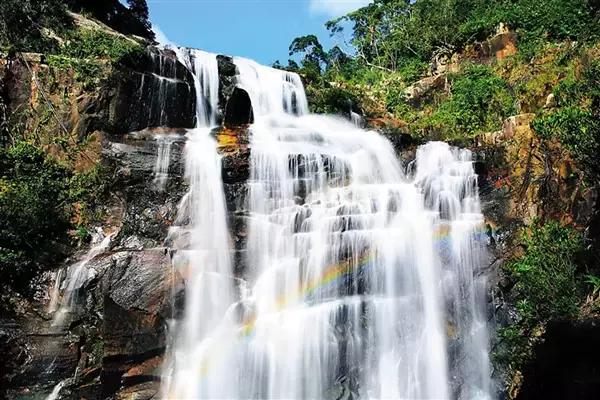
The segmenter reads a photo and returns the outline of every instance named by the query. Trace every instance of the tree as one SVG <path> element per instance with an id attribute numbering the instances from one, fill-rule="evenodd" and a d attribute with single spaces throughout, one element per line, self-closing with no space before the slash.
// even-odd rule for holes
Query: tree
<path id="1" fill-rule="evenodd" d="M 44 29 L 59 31 L 70 25 L 71 20 L 62 1 L 58 0 L 1 0 L 0 5 L 0 48 L 20 51 L 34 51 L 43 52 L 56 47 L 57 43 L 52 39 L 42 33 Z"/>
<path id="2" fill-rule="evenodd" d="M 148 29 L 150 29 L 151 25 L 149 21 L 149 9 L 146 0 L 127 0 L 128 5 L 131 12 L 136 19 L 140 22 Z"/>
<path id="3" fill-rule="evenodd" d="M 306 35 L 294 39 L 289 47 L 289 55 L 292 56 L 298 54 L 302 55 L 301 62 L 303 69 L 319 74 L 322 72 L 322 68 L 327 66 L 329 61 L 327 57 L 327 54 L 324 50 L 318 39 L 315 35 Z"/>

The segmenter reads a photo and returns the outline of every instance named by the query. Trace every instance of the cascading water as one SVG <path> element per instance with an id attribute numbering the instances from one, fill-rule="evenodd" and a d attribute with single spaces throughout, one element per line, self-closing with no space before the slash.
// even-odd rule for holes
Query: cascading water
<path id="1" fill-rule="evenodd" d="M 353 125 L 360 128 L 362 127 L 364 123 L 363 119 L 361 115 L 351 110 L 350 111 L 350 120 Z"/>
<path id="2" fill-rule="evenodd" d="M 436 142 L 420 147 L 411 171 L 405 173 L 388 141 L 374 132 L 364 131 L 345 120 L 309 114 L 302 83 L 296 74 L 265 67 L 237 57 L 238 85 L 249 93 L 256 119 L 251 128 L 251 146 L 246 284 L 232 276 L 219 162 L 212 143 L 190 139 L 186 153 L 190 192 L 182 202 L 181 221 L 190 219 L 191 243 L 173 262 L 184 266 L 187 283 L 185 315 L 164 386 L 164 397 L 182 399 L 311 399 L 356 397 L 367 399 L 486 399 L 490 397 L 486 325 L 482 309 L 485 302 L 485 280 L 481 270 L 485 256 L 476 177 L 469 152 Z"/>
<path id="3" fill-rule="evenodd" d="M 308 104 L 301 79 L 297 74 L 282 70 L 278 70 L 261 65 L 252 60 L 236 57 L 234 61 L 239 72 L 238 81 L 238 86 L 247 91 L 251 99 L 254 112 L 257 117 L 273 114 L 280 114 L 285 113 L 299 115 L 303 115 L 308 113 Z"/>
<path id="4" fill-rule="evenodd" d="M 221 174 L 221 159 L 217 152 L 215 140 L 209 134 L 215 123 L 218 100 L 218 69 L 216 55 L 196 50 L 177 49 L 178 56 L 194 75 L 197 97 L 197 128 L 188 131 L 185 150 L 186 166 L 186 178 L 189 183 L 189 190 L 179 205 L 177 220 L 167 239 L 177 251 L 172 259 L 173 268 L 179 271 L 186 281 L 185 308 L 183 320 L 178 327 L 174 322 L 170 330 L 175 333 L 170 346 L 170 356 L 165 367 L 163 390 L 166 396 L 176 398 L 197 398 L 194 385 L 189 384 L 195 380 L 209 350 L 211 336 L 221 329 L 228 308 L 235 301 L 234 290 L 234 280 L 229 250 L 229 236 L 226 220 L 226 209 Z M 219 392 L 217 387 L 203 392 L 206 398 L 216 398 L 211 394 Z M 214 384 L 224 387 L 227 383 L 225 379 Z"/>
<path id="5" fill-rule="evenodd" d="M 196 115 L 197 119 L 196 124 L 197 127 L 212 127 L 216 124 L 216 120 L 218 103 L 218 96 L 219 80 L 217 59 L 215 54 L 210 53 L 195 49 L 188 49 L 173 47 L 179 60 L 187 67 L 194 76 L 196 96 Z"/>
<path id="6" fill-rule="evenodd" d="M 154 182 L 155 186 L 158 191 L 164 191 L 168 182 L 171 153 L 172 144 L 180 137 L 177 135 L 159 134 L 154 138 L 158 143 L 158 153 L 154 170 Z"/>
<path id="7" fill-rule="evenodd" d="M 52 293 L 52 297 L 50 303 L 49 311 L 54 313 L 52 324 L 53 327 L 62 328 L 67 314 L 72 311 L 78 302 L 78 292 L 94 272 L 88 269 L 88 263 L 108 248 L 110 244 L 113 234 L 105 235 L 100 228 L 92 241 L 96 243 L 85 255 L 80 261 L 68 267 L 64 281 L 62 281 L 63 275 L 63 270 L 59 270 L 56 277 L 55 288 Z M 63 294 L 61 299 L 60 297 L 61 287 Z"/>

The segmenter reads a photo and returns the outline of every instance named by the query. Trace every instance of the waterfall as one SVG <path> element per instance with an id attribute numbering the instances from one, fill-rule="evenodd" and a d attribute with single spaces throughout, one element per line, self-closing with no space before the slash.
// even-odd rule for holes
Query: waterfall
<path id="1" fill-rule="evenodd" d="M 63 273 L 60 269 L 56 275 L 56 279 L 50 303 L 49 311 L 54 313 L 52 324 L 53 327 L 63 328 L 65 318 L 74 308 L 78 302 L 78 291 L 88 280 L 93 272 L 88 267 L 88 263 L 107 249 L 110 245 L 113 234 L 105 235 L 99 227 L 93 241 L 95 243 L 82 259 L 68 267 L 64 281 L 62 283 Z M 61 288 L 63 292 L 62 298 L 58 297 Z"/>
<path id="2" fill-rule="evenodd" d="M 154 183 L 158 191 L 164 191 L 168 181 L 171 152 L 172 144 L 178 139 L 178 135 L 159 134 L 154 137 L 158 144 L 158 152 L 154 172 Z"/>
<path id="3" fill-rule="evenodd" d="M 308 113 L 308 104 L 301 79 L 297 74 L 286 71 L 273 69 L 259 64 L 252 60 L 235 56 L 234 61 L 239 72 L 238 81 L 238 86 L 247 91 L 251 99 L 255 115 L 258 117 L 273 114 L 277 114 L 286 113 L 298 115 L 303 115 Z"/>
<path id="4" fill-rule="evenodd" d="M 350 111 L 350 120 L 352 123 L 354 125 L 359 128 L 360 128 L 365 124 L 361 115 L 351 110 Z"/>
<path id="5" fill-rule="evenodd" d="M 180 203 L 175 225 L 170 231 L 167 243 L 172 243 L 176 254 L 171 258 L 174 269 L 186 279 L 185 307 L 184 316 L 180 324 L 173 323 L 170 330 L 172 335 L 168 358 L 165 366 L 163 390 L 164 396 L 171 398 L 198 398 L 195 383 L 201 366 L 210 364 L 213 338 L 223 331 L 231 331 L 233 327 L 228 327 L 228 310 L 235 299 L 236 280 L 233 275 L 229 249 L 230 240 L 226 219 L 226 208 L 221 173 L 221 158 L 217 152 L 216 142 L 209 134 L 217 119 L 218 93 L 218 68 L 216 55 L 196 50 L 179 49 L 177 53 L 184 64 L 191 70 L 194 77 L 197 96 L 197 127 L 188 131 L 185 148 L 186 178 L 189 184 L 189 190 Z M 222 379 L 213 383 L 216 387 L 205 390 L 206 398 L 212 398 L 229 384 L 225 374 L 221 374 Z"/>
<path id="6" fill-rule="evenodd" d="M 219 80 L 217 59 L 215 54 L 210 53 L 195 49 L 186 49 L 174 47 L 174 49 L 180 62 L 188 68 L 194 77 L 196 96 L 196 127 L 211 127 L 216 124 L 216 120 L 218 104 L 218 96 Z"/>
<path id="7" fill-rule="evenodd" d="M 336 398 L 387 399 L 490 399 L 489 367 L 485 310 L 485 237 L 471 153 L 436 141 L 418 148 L 416 160 L 406 172 L 389 142 L 377 133 L 363 130 L 344 119 L 309 114 L 302 82 L 296 74 L 264 67 L 248 59 L 234 58 L 239 73 L 236 84 L 249 93 L 256 121 L 251 127 L 251 150 L 248 207 L 247 269 L 241 278 L 232 275 L 219 157 L 208 134 L 191 134 L 186 149 L 189 190 L 180 207 L 179 225 L 172 230 L 172 243 L 187 243 L 178 250 L 173 264 L 186 278 L 186 309 L 164 378 L 164 397 L 175 399 L 311 399 Z M 205 81 L 196 74 L 197 92 L 205 93 Z"/>

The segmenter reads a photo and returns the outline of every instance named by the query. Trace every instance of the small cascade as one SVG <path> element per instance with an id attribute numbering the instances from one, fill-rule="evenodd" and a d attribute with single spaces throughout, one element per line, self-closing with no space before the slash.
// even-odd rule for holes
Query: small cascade
<path id="1" fill-rule="evenodd" d="M 211 342 L 219 337 L 220 332 L 230 332 L 233 325 L 228 326 L 230 305 L 235 302 L 236 281 L 234 277 L 229 249 L 230 241 L 226 218 L 226 209 L 221 172 L 221 158 L 217 152 L 217 145 L 210 132 L 217 119 L 218 89 L 218 68 L 215 55 L 196 50 L 179 49 L 178 54 L 194 75 L 198 97 L 197 128 L 188 131 L 185 149 L 186 179 L 189 183 L 189 190 L 180 203 L 177 218 L 166 240 L 176 252 L 172 259 L 173 268 L 186 280 L 185 306 L 183 320 L 179 323 L 173 321 L 171 325 L 171 342 L 163 376 L 163 396 L 170 398 L 213 398 L 227 386 L 229 381 L 226 377 L 201 391 L 193 384 L 199 373 L 198 366 L 211 364 Z"/>
<path id="2" fill-rule="evenodd" d="M 247 91 L 251 99 L 255 115 L 258 117 L 271 114 L 278 114 L 285 113 L 297 115 L 304 115 L 308 113 L 308 104 L 302 81 L 298 75 L 289 71 L 278 70 L 261 65 L 252 60 L 235 56 L 234 62 L 239 71 L 238 82 L 238 86 Z"/>
<path id="3" fill-rule="evenodd" d="M 217 59 L 215 54 L 210 53 L 195 49 L 174 48 L 179 59 L 194 75 L 196 95 L 196 127 L 213 127 L 216 123 L 217 117 L 219 80 Z"/>
<path id="4" fill-rule="evenodd" d="M 359 128 L 361 128 L 364 126 L 364 122 L 363 117 L 359 114 L 351 110 L 350 111 L 350 120 L 353 125 Z"/>
<path id="5" fill-rule="evenodd" d="M 158 152 L 154 172 L 154 182 L 155 186 L 158 191 L 164 191 L 168 181 L 171 149 L 173 144 L 179 137 L 178 135 L 161 134 L 154 136 L 158 144 Z"/>
<path id="6" fill-rule="evenodd" d="M 179 66 L 176 59 L 155 51 L 149 51 L 148 71 L 141 73 L 137 76 L 137 92 L 131 100 L 141 105 L 138 111 L 144 127 L 168 126 L 176 126 L 181 123 L 180 119 L 182 108 L 186 108 L 183 100 L 190 99 L 191 87 L 186 80 L 186 76 L 181 72 L 186 70 Z"/>
<path id="7" fill-rule="evenodd" d="M 55 306 L 53 307 L 55 311 L 52 325 L 53 327 L 62 328 L 64 324 L 66 316 L 75 309 L 78 303 L 78 291 L 90 278 L 93 271 L 87 268 L 89 262 L 109 248 L 113 234 L 105 236 L 100 228 L 92 241 L 96 243 L 85 255 L 80 261 L 68 267 L 64 281 L 61 284 L 62 273 L 57 273 L 56 278 L 55 287 L 60 287 L 62 292 L 62 296 L 58 302 L 55 298 L 54 302 L 61 305 L 59 307 Z"/>
<path id="8" fill-rule="evenodd" d="M 59 398 L 60 392 L 64 386 L 65 386 L 66 382 L 64 379 L 63 381 L 61 381 L 54 387 L 52 391 L 46 398 L 46 400 L 58 400 Z"/>
<path id="9" fill-rule="evenodd" d="M 165 391 L 169 398 L 198 398 L 197 388 L 189 383 L 198 375 L 198 366 L 210 362 L 208 354 L 212 336 L 217 335 L 225 321 L 228 308 L 234 301 L 234 281 L 229 250 L 229 235 L 226 222 L 225 202 L 221 176 L 221 161 L 216 151 L 216 143 L 208 134 L 209 128 L 199 128 L 190 132 L 186 146 L 186 176 L 191 188 L 180 204 L 177 220 L 169 235 L 168 242 L 174 243 L 177 252 L 172 261 L 174 267 L 186 280 L 186 301 L 183 321 L 176 328 L 175 342 L 165 372 Z M 227 379 L 214 384 L 220 387 L 227 387 Z M 215 398 L 209 393 L 218 393 L 217 389 L 207 391 L 206 398 Z"/>

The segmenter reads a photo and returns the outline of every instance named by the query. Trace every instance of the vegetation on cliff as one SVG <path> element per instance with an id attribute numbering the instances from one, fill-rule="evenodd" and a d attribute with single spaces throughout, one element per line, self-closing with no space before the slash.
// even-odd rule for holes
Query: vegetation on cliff
<path id="1" fill-rule="evenodd" d="M 125 7 L 117 0 L 85 1 L 78 0 L 3 0 L 0 4 L 0 50 L 12 52 L 17 51 L 52 53 L 58 50 L 63 39 L 63 35 L 68 34 L 74 27 L 73 17 L 69 14 L 70 10 L 87 14 L 105 23 L 109 26 L 125 34 L 133 34 L 150 39 L 154 38 L 149 22 L 148 8 L 145 0 L 128 0 L 129 7 Z"/>
<path id="2" fill-rule="evenodd" d="M 26 68 L 23 76 L 29 76 L 35 67 L 35 77 L 31 77 L 40 101 L 18 99 L 9 107 L 3 95 L 0 105 L 6 114 L 2 121 L 0 132 L 0 283 L 23 292 L 27 290 L 30 279 L 44 267 L 53 266 L 70 253 L 77 242 L 88 240 L 86 227 L 97 216 L 98 208 L 107 185 L 107 173 L 98 161 L 98 137 L 77 134 L 77 119 L 67 128 L 64 117 L 75 107 L 77 117 L 78 104 L 70 100 L 88 98 L 107 82 L 115 68 L 135 66 L 144 54 L 144 39 L 123 35 L 132 33 L 152 40 L 146 0 L 130 0 L 127 7 L 116 0 L 93 2 L 71 0 L 11 1 L 0 2 L 0 51 L 6 52 L 9 58 L 18 57 Z M 19 52 L 41 52 L 48 68 L 34 66 Z M 3 82 L 12 72 L 0 71 L 0 77 Z M 117 33 L 101 23 L 123 29 Z M 88 19 L 69 12 L 76 11 L 86 14 Z"/>

